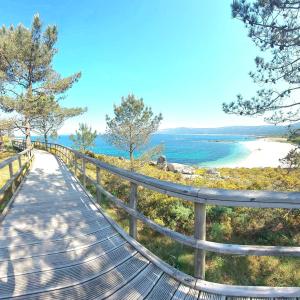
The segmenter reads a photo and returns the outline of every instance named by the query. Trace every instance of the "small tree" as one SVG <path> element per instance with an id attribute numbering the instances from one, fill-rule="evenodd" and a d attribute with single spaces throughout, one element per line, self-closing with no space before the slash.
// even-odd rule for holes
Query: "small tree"
<path id="1" fill-rule="evenodd" d="M 34 131 L 43 136 L 47 148 L 48 138 L 50 136 L 57 136 L 57 131 L 63 126 L 64 122 L 68 119 L 79 115 L 86 112 L 86 108 L 67 108 L 61 107 L 57 101 L 55 100 L 53 96 L 49 97 L 45 96 L 45 97 L 41 99 L 40 103 L 43 107 L 43 109 L 38 117 L 34 121 L 32 125 Z"/>
<path id="2" fill-rule="evenodd" d="M 280 164 L 281 162 L 282 166 L 286 168 L 290 171 L 290 170 L 300 168 L 300 146 L 299 146 L 295 148 L 289 151 L 289 152 L 284 158 L 280 159 Z"/>
<path id="3" fill-rule="evenodd" d="M 8 27 L 4 26 L 0 29 L 0 108 L 6 112 L 16 112 L 19 117 L 16 121 L 16 126 L 25 133 L 27 146 L 30 146 L 31 140 L 30 141 L 31 124 L 36 117 L 39 117 L 43 108 L 40 104 L 40 99 L 46 95 L 52 95 L 61 97 L 66 90 L 67 90 L 80 78 L 81 74 L 77 73 L 68 77 L 62 78 L 53 68 L 52 64 L 54 56 L 57 52 L 55 45 L 58 33 L 56 26 L 48 26 L 43 33 L 42 26 L 39 15 L 35 15 L 30 29 L 21 25 Z"/>
<path id="4" fill-rule="evenodd" d="M 257 91 L 255 96 L 249 99 L 245 99 L 240 95 L 237 96 L 237 101 L 227 104 L 223 104 L 223 108 L 226 113 L 242 115 L 262 115 L 267 113 L 266 120 L 274 124 L 286 122 L 292 123 L 300 120 L 300 103 L 298 94 L 300 89 L 300 20 L 299 16 L 300 10 L 300 1 L 296 0 L 257 0 L 253 1 L 239 0 L 232 3 L 232 13 L 233 17 L 242 21 L 249 30 L 249 36 L 260 49 L 261 51 L 266 53 L 265 58 L 261 57 L 255 57 L 256 68 L 256 72 L 251 72 L 250 76 L 260 87 Z"/>
<path id="5" fill-rule="evenodd" d="M 106 137 L 107 141 L 116 147 L 129 153 L 131 170 L 134 170 L 134 155 L 135 151 L 148 143 L 151 134 L 157 130 L 162 119 L 162 115 L 161 114 L 154 116 L 151 108 L 145 106 L 142 98 L 136 98 L 132 93 L 125 98 L 123 96 L 121 103 L 119 106 L 114 105 L 114 117 L 110 118 L 107 114 L 106 119 L 107 126 L 106 131 Z"/>
<path id="6" fill-rule="evenodd" d="M 74 146 L 74 148 L 84 153 L 90 148 L 88 147 L 94 147 L 95 145 L 95 140 L 97 136 L 97 130 L 93 131 L 91 127 L 87 127 L 89 125 L 80 123 L 79 125 L 79 129 L 77 130 L 75 135 L 71 135 L 70 138 L 73 142 Z"/>

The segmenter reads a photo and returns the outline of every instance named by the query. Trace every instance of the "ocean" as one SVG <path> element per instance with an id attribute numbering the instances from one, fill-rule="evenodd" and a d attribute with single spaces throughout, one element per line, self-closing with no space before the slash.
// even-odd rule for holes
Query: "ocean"
<path id="1" fill-rule="evenodd" d="M 153 134 L 146 149 L 161 144 L 164 146 L 163 156 L 164 154 L 169 162 L 174 162 L 201 167 L 212 167 L 231 163 L 242 159 L 248 155 L 249 151 L 241 142 L 246 141 L 255 140 L 255 137 L 242 135 L 215 135 L 179 134 Z M 98 136 L 96 140 L 95 147 L 89 149 L 95 153 L 116 156 L 120 156 L 128 158 L 128 154 L 108 144 L 102 136 Z M 57 139 L 51 141 L 70 147 L 72 146 L 72 142 L 67 135 L 60 135 Z M 136 153 L 138 157 L 141 153 L 141 151 Z"/>

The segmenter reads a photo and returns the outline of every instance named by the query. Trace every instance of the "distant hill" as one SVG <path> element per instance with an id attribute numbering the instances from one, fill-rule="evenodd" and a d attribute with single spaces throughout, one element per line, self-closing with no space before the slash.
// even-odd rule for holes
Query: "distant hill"
<path id="1" fill-rule="evenodd" d="M 240 135 L 244 135 L 267 136 L 280 136 L 285 135 L 288 131 L 287 126 L 263 125 L 261 126 L 233 126 L 214 128 L 187 128 L 183 127 L 166 129 L 160 130 L 159 133 L 172 134 L 221 134 Z M 294 123 L 293 128 L 300 128 L 300 123 Z"/>

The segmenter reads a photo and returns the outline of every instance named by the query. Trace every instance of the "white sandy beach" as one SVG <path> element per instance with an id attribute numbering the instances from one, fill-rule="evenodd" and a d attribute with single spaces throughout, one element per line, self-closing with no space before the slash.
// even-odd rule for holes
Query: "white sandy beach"
<path id="1" fill-rule="evenodd" d="M 296 146 L 286 142 L 276 141 L 276 139 L 268 138 L 263 138 L 253 141 L 249 141 L 241 142 L 251 153 L 245 158 L 235 162 L 228 164 L 220 166 L 218 167 L 233 167 L 231 168 L 242 167 L 250 168 L 259 167 L 278 167 L 280 164 L 280 159 L 286 156 L 289 151 Z"/>

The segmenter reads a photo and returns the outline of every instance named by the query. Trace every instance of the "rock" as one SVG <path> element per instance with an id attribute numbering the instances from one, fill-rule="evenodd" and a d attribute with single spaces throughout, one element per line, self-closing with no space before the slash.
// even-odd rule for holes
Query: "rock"
<path id="1" fill-rule="evenodd" d="M 154 161 L 149 161 L 148 165 L 149 164 L 151 166 L 156 166 L 158 164 Z"/>
<path id="2" fill-rule="evenodd" d="M 124 157 L 120 156 L 119 155 L 118 159 L 124 161 L 126 159 Z"/>
<path id="3" fill-rule="evenodd" d="M 179 173 L 184 174 L 191 175 L 195 173 L 195 168 L 192 167 L 187 165 L 176 163 L 168 163 L 167 166 L 167 170 L 175 173 Z"/>
<path id="4" fill-rule="evenodd" d="M 221 176 L 220 172 L 216 169 L 214 168 L 210 168 L 212 169 L 208 169 L 206 172 L 207 175 L 211 175 L 219 177 Z"/>
<path id="5" fill-rule="evenodd" d="M 157 163 L 156 164 L 158 168 L 163 170 L 167 170 L 167 161 L 166 156 L 159 156 L 157 160 Z"/>
<path id="6" fill-rule="evenodd" d="M 202 178 L 202 176 L 197 174 L 182 174 L 182 178 L 190 180 L 193 180 L 198 178 Z"/>

